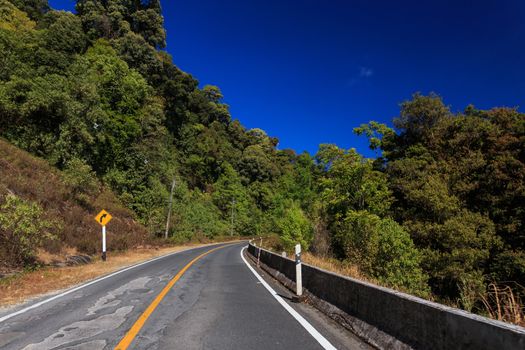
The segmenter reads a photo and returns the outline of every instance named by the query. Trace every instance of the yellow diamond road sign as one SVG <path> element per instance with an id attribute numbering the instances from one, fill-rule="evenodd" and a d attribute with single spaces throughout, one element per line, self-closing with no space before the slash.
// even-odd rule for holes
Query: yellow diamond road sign
<path id="1" fill-rule="evenodd" d="M 112 218 L 112 217 L 107 211 L 103 210 L 95 217 L 95 219 L 101 226 L 105 226 L 109 223 Z"/>

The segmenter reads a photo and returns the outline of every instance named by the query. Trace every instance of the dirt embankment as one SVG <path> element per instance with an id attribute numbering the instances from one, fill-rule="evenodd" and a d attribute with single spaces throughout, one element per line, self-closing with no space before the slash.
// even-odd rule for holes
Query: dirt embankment
<path id="1" fill-rule="evenodd" d="M 114 216 L 108 227 L 108 251 L 120 251 L 137 246 L 148 244 L 151 237 L 145 228 L 135 220 L 133 213 L 122 205 L 115 195 L 108 189 L 104 187 L 94 177 L 90 190 L 81 193 L 68 181 L 63 173 L 50 165 L 44 160 L 37 158 L 5 141 L 0 138 L 0 216 L 7 219 L 7 223 L 0 221 L 0 274 L 20 270 L 38 261 L 28 261 L 27 251 L 20 252 L 21 243 L 32 234 L 40 229 L 32 224 L 38 221 L 54 224 L 47 229 L 54 239 L 42 239 L 39 247 L 28 246 L 36 252 L 38 248 L 38 254 L 31 254 L 30 257 L 47 259 L 51 256 L 59 260 L 65 260 L 67 256 L 81 254 L 98 254 L 100 247 L 100 227 L 93 219 L 100 209 L 105 209 Z M 19 199 L 18 203 L 23 203 L 27 206 L 18 210 L 17 206 L 6 207 L 9 196 Z M 24 216 L 35 215 L 35 207 L 39 210 L 38 220 L 24 220 Z"/>

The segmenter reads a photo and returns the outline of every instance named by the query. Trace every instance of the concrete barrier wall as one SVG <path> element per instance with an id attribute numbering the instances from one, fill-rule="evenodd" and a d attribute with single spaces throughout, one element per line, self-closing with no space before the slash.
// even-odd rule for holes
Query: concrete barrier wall
<path id="1" fill-rule="evenodd" d="M 316 297 L 331 304 L 349 315 L 365 322 L 416 349 L 525 349 L 525 328 L 515 326 L 428 301 L 403 293 L 332 273 L 303 263 L 302 274 L 304 288 Z M 263 249 L 261 249 L 260 261 L 269 267 L 278 271 L 295 282 L 295 265 L 294 261 Z M 256 259 L 259 249 L 250 243 L 248 250 Z"/>

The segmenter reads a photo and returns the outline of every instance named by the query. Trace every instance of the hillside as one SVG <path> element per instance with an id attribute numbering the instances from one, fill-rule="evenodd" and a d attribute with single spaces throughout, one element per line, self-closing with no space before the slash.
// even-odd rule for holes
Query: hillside
<path id="1" fill-rule="evenodd" d="M 68 176 L 49 165 L 46 161 L 35 157 L 0 138 L 0 269 L 16 268 L 21 266 L 41 248 L 50 253 L 59 255 L 74 252 L 92 254 L 100 251 L 100 226 L 92 219 L 102 207 L 109 211 L 114 217 L 108 228 L 108 250 L 124 249 L 142 243 L 148 238 L 146 229 L 134 220 L 133 213 L 122 206 L 111 191 L 101 186 L 95 181 L 89 193 L 80 193 Z M 17 209 L 7 205 L 10 197 L 12 201 L 14 196 L 19 200 Z M 56 238 L 52 239 L 42 237 L 47 233 Z M 46 222 L 50 224 L 39 226 L 38 222 Z M 33 245 L 41 241 L 41 247 Z"/>

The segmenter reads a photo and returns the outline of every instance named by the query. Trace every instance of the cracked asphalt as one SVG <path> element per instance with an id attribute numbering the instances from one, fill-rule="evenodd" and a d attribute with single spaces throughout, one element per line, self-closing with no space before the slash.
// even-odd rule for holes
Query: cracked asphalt
<path id="1" fill-rule="evenodd" d="M 246 243 L 226 245 L 196 261 L 175 284 L 166 295 L 134 338 L 128 349 L 323 349 L 320 345 L 274 298 L 257 279 L 242 260 L 240 253 Z M 8 319 L 0 323 L 0 349 L 45 350 L 49 349 L 90 350 L 114 349 L 141 315 L 173 277 L 193 259 L 214 247 L 207 246 L 176 253 L 123 272 L 85 287 Z M 354 335 L 308 305 L 286 302 L 301 315 L 335 347 L 341 349 L 370 349 Z M 258 271 L 275 290 L 286 298 L 292 295 L 260 270 Z M 0 318 L 41 301 L 35 300 L 27 304 L 0 311 Z"/>

